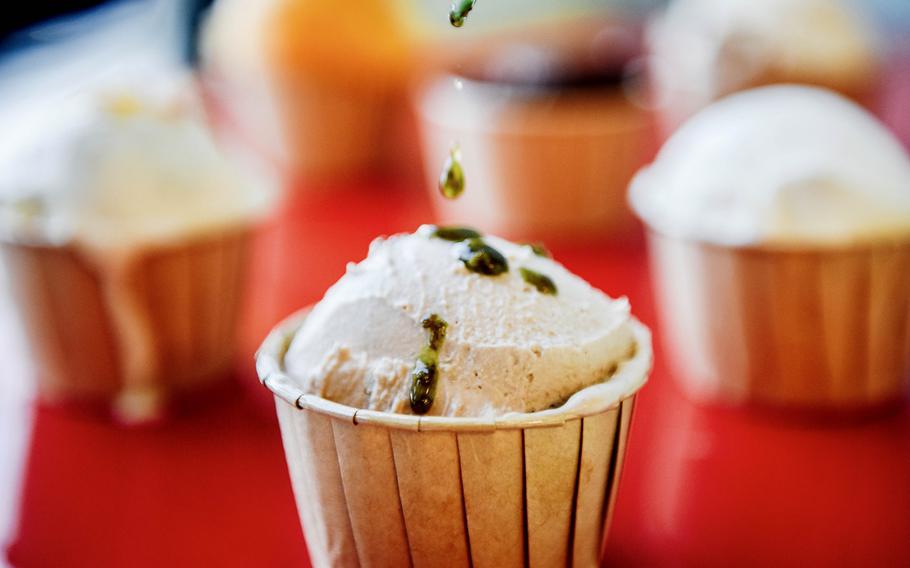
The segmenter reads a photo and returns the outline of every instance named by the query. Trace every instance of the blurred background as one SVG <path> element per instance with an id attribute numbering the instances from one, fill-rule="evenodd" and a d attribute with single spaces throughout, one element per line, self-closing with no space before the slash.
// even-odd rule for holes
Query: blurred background
<path id="1" fill-rule="evenodd" d="M 460 30 L 449 25 L 447 0 L 329 2 L 313 0 L 32 1 L 8 10 L 0 24 L 0 193 L 6 262 L 0 289 L 0 562 L 15 566 L 291 566 L 307 562 L 269 396 L 256 380 L 251 356 L 269 329 L 290 313 L 317 300 L 350 261 L 362 259 L 372 238 L 434 222 L 465 223 L 518 239 L 547 242 L 558 260 L 612 296 L 628 295 L 643 322 L 656 322 L 641 224 L 626 209 L 627 183 L 680 122 L 716 97 L 765 82 L 763 77 L 732 78 L 721 88 L 676 96 L 670 79 L 663 81 L 653 22 L 667 4 L 659 0 L 481 0 Z M 636 416 L 635 441 L 606 558 L 615 565 L 907 565 L 910 561 L 910 428 L 906 412 L 848 428 L 736 414 L 692 404 L 678 391 L 658 340 L 658 366 Z M 861 76 L 836 68 L 819 82 L 864 104 L 910 147 L 910 1 L 866 0 L 849 5 L 868 44 Z M 150 357 L 173 371 L 167 380 L 139 368 L 136 390 L 121 391 L 137 341 L 122 305 L 144 305 Z M 237 190 L 131 197 L 119 188 L 134 175 Z M 453 202 L 438 195 L 439 172 L 456 142 L 467 180 L 464 197 Z M 141 233 L 136 227 L 155 215 L 182 219 Z M 203 341 L 195 321 L 217 322 L 218 331 Z M 124 128 L 123 116 L 149 122 Z"/>

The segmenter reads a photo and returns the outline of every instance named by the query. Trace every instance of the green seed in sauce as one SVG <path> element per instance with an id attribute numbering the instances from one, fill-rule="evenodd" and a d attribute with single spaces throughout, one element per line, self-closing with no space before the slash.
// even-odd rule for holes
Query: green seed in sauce
<path id="1" fill-rule="evenodd" d="M 533 253 L 538 256 L 546 258 L 552 258 L 550 251 L 541 243 L 526 243 L 526 246 L 530 247 Z"/>
<path id="2" fill-rule="evenodd" d="M 445 162 L 438 181 L 438 189 L 443 196 L 448 199 L 456 199 L 463 193 L 465 186 L 465 180 L 464 173 L 461 162 L 460 150 L 456 144 L 452 148 Z"/>
<path id="3" fill-rule="evenodd" d="M 419 359 L 411 374 L 413 383 L 410 392 L 409 400 L 412 411 L 416 414 L 422 415 L 427 413 L 431 408 L 434 401 L 436 387 L 437 373 L 437 368 L 435 364 L 428 365 Z"/>
<path id="4" fill-rule="evenodd" d="M 422 348 L 414 368 L 411 373 L 412 382 L 409 394 L 409 400 L 412 411 L 416 414 L 425 414 L 431 409 L 435 396 L 438 373 L 438 355 L 445 338 L 447 327 L 447 323 L 436 314 L 432 314 L 421 322 L 422 327 L 428 331 L 427 345 Z"/>
<path id="5" fill-rule="evenodd" d="M 505 257 L 498 251 L 484 242 L 481 238 L 473 238 L 461 243 L 461 249 L 459 252 L 459 258 L 464 264 L 468 270 L 480 274 L 491 276 L 495 276 L 508 271 L 508 263 Z"/>
<path id="6" fill-rule="evenodd" d="M 519 269 L 521 276 L 525 281 L 533 286 L 540 292 L 544 294 L 555 295 L 557 294 L 557 288 L 554 282 L 547 276 L 532 270 L 523 267 Z"/>
<path id="7" fill-rule="evenodd" d="M 449 20 L 451 25 L 458 28 L 462 27 L 468 14 L 473 8 L 477 0 L 452 0 L 449 13 Z"/>
<path id="8" fill-rule="evenodd" d="M 455 242 L 458 242 L 474 238 L 480 238 L 482 235 L 477 231 L 472 228 L 452 226 L 450 227 L 436 227 L 430 236 L 433 237 Z"/>

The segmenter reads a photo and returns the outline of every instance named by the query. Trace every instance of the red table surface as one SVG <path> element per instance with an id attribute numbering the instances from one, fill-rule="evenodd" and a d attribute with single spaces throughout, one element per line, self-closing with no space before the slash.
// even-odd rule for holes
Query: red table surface
<path id="1" fill-rule="evenodd" d="M 348 259 L 362 259 L 373 236 L 411 229 L 431 216 L 420 192 L 388 183 L 370 183 L 322 194 L 297 194 L 259 236 L 255 250 L 255 269 L 234 386 L 196 405 L 187 405 L 162 425 L 127 430 L 73 409 L 37 407 L 20 500 L 19 527 L 6 553 L 14 566 L 55 566 L 307 566 L 307 554 L 295 510 L 270 395 L 255 380 L 251 354 L 269 328 L 280 318 L 314 301 L 341 275 Z M 881 419 L 836 425 L 747 411 L 699 408 L 683 399 L 670 379 L 657 332 L 655 370 L 638 403 L 605 562 L 613 566 L 910 566 L 910 413 L 905 409 Z M 611 295 L 628 295 L 636 315 L 649 326 L 655 324 L 643 245 L 639 242 L 620 246 L 597 245 L 550 246 L 559 261 Z"/>
<path id="2" fill-rule="evenodd" d="M 0 499 L 18 499 L 18 526 L 6 550 L 9 562 L 20 567 L 75 566 L 97 567 L 308 566 L 307 553 L 295 509 L 270 394 L 256 380 L 251 355 L 270 328 L 285 315 L 316 301 L 343 272 L 346 262 L 364 258 L 368 243 L 377 235 L 410 230 L 432 218 L 425 196 L 416 188 L 375 180 L 320 192 L 296 193 L 256 239 L 253 276 L 234 381 L 199 404 L 186 404 L 168 420 L 152 427 L 124 429 L 80 410 L 36 406 L 21 494 Z M 558 261 L 609 294 L 629 296 L 635 315 L 655 330 L 655 368 L 637 403 L 613 527 L 608 540 L 605 563 L 614 566 L 910 566 L 910 409 L 906 407 L 877 419 L 836 424 L 746 410 L 697 407 L 680 396 L 663 355 L 650 290 L 644 246 L 640 237 L 626 245 L 548 243 Z M 889 77 L 881 115 L 910 143 L 910 57 L 898 61 Z"/>

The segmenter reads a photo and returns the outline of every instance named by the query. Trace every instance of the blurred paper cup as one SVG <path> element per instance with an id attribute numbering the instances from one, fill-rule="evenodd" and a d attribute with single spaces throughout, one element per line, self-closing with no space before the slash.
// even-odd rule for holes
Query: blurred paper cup
<path id="1" fill-rule="evenodd" d="M 350 178 L 396 166 L 401 154 L 394 131 L 407 106 L 404 87 L 415 70 L 411 58 L 415 40 L 406 12 L 394 3 L 366 0 L 349 5 L 320 1 L 279 0 L 251 3 L 244 0 L 219 0 L 206 19 L 201 39 L 201 75 L 218 113 L 226 116 L 236 132 L 225 129 L 227 135 L 243 138 L 258 151 L 267 153 L 292 180 L 320 183 Z"/>
<path id="2" fill-rule="evenodd" d="M 391 414 L 352 408 L 301 392 L 283 372 L 283 355 L 305 315 L 305 311 L 282 324 L 267 338 L 256 359 L 260 380 L 274 393 L 292 483 L 313 566 L 518 566 L 597 565 L 614 506 L 636 392 L 646 380 L 651 361 L 650 338 L 646 329 L 637 324 L 638 352 L 608 381 L 588 389 L 608 388 L 609 395 L 587 406 L 508 416 L 488 420 Z"/>
<path id="3" fill-rule="evenodd" d="M 489 232 L 520 238 L 576 238 L 621 236 L 636 224 L 625 201 L 625 188 L 650 151 L 653 126 L 648 112 L 638 104 L 632 73 L 640 48 L 640 30 L 627 22 L 601 18 L 579 18 L 529 26 L 468 42 L 452 55 L 450 48 L 436 67 L 446 69 L 421 85 L 414 94 L 427 182 L 439 220 L 448 223 L 466 223 Z M 465 192 L 456 200 L 445 200 L 439 193 L 437 180 L 453 145 L 460 149 L 465 178 Z"/>
<path id="4" fill-rule="evenodd" d="M 910 243 L 902 241 L 839 247 L 725 247 L 664 236 L 652 230 L 649 237 L 655 287 L 665 340 L 679 379 L 686 392 L 697 400 L 731 403 L 746 403 L 811 410 L 871 410 L 900 401 L 906 395 L 910 373 Z"/>
<path id="5" fill-rule="evenodd" d="M 228 376 L 232 365 L 236 325 L 245 278 L 250 232 L 239 228 L 216 236 L 197 237 L 186 242 L 146 247 L 121 256 L 108 256 L 73 245 L 58 246 L 10 241 L 1 244 L 13 293 L 28 333 L 31 350 L 37 364 L 40 397 L 51 402 L 108 402 L 117 417 L 129 423 L 157 418 L 171 394 L 203 388 Z"/>

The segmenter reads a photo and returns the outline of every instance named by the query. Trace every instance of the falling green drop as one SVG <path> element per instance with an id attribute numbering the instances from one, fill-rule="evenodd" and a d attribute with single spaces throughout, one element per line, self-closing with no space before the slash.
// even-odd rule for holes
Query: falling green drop
<path id="1" fill-rule="evenodd" d="M 460 149 L 455 144 L 450 151 L 438 180 L 438 185 L 440 193 L 447 199 L 456 199 L 463 193 L 465 186 L 464 172 L 461 163 Z"/>
<path id="2" fill-rule="evenodd" d="M 473 8 L 477 0 L 453 0 L 450 6 L 449 19 L 451 25 L 457 28 L 462 27 L 468 14 Z"/>

